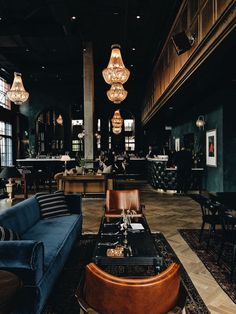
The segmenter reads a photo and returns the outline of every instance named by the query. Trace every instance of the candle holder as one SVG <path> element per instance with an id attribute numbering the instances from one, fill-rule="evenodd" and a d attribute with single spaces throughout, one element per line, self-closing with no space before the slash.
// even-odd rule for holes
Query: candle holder
<path id="1" fill-rule="evenodd" d="M 122 228 L 124 237 L 123 242 L 124 251 L 127 252 L 129 250 L 128 241 L 128 227 L 130 226 L 131 222 L 131 218 L 132 216 L 130 211 L 128 208 L 127 210 L 123 209 L 122 212 L 122 217 L 123 223 Z"/>

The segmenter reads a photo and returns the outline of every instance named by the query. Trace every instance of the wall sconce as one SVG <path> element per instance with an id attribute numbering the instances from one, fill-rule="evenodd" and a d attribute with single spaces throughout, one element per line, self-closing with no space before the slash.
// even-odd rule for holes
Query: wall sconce
<path id="1" fill-rule="evenodd" d="M 198 117 L 196 121 L 196 125 L 200 130 L 202 128 L 204 131 L 204 127 L 206 123 L 206 122 L 203 115 L 202 115 L 198 116 Z"/>

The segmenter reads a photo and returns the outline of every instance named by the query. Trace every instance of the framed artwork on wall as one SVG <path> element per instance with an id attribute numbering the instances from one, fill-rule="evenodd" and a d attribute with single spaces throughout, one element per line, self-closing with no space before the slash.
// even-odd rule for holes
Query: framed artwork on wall
<path id="1" fill-rule="evenodd" d="M 208 166 L 217 167 L 217 138 L 216 129 L 214 129 L 206 132 L 206 165 Z"/>
<path id="2" fill-rule="evenodd" d="M 180 149 L 180 138 L 175 138 L 175 151 L 179 151 Z"/>

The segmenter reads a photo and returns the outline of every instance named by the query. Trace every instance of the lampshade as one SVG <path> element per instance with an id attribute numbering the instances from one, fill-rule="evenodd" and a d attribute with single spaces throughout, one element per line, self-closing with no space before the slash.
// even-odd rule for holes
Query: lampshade
<path id="1" fill-rule="evenodd" d="M 114 83 L 116 84 L 112 84 L 110 90 L 107 91 L 107 95 L 108 99 L 116 104 L 121 103 L 127 96 L 128 92 L 126 91 L 121 83 Z"/>
<path id="2" fill-rule="evenodd" d="M 27 101 L 28 97 L 29 97 L 29 93 L 25 91 L 22 80 L 21 75 L 21 73 L 15 72 L 14 73 L 14 78 L 13 83 L 10 90 L 7 92 L 7 96 L 10 100 L 16 104 L 21 104 Z"/>
<path id="3" fill-rule="evenodd" d="M 3 168 L 0 174 L 0 178 L 6 179 L 13 178 L 18 178 L 22 176 L 21 174 L 15 166 L 7 166 Z"/>
<path id="4" fill-rule="evenodd" d="M 121 54 L 120 50 L 121 46 L 116 44 L 111 46 L 112 50 L 109 62 L 107 68 L 102 71 L 103 77 L 106 82 L 107 83 L 111 85 L 111 84 L 118 83 L 124 84 L 128 80 L 130 73 L 130 72 L 124 65 Z"/>
<path id="5" fill-rule="evenodd" d="M 71 159 L 69 155 L 62 155 L 60 160 L 63 161 L 69 161 Z"/>

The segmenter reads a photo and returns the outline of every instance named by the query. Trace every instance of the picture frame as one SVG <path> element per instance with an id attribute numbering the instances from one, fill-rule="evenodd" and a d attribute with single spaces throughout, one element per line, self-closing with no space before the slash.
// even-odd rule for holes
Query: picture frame
<path id="1" fill-rule="evenodd" d="M 175 138 L 175 150 L 176 152 L 180 150 L 180 138 Z"/>
<path id="2" fill-rule="evenodd" d="M 209 166 L 213 167 L 217 167 L 217 134 L 216 129 L 213 129 L 206 132 L 206 165 Z"/>

